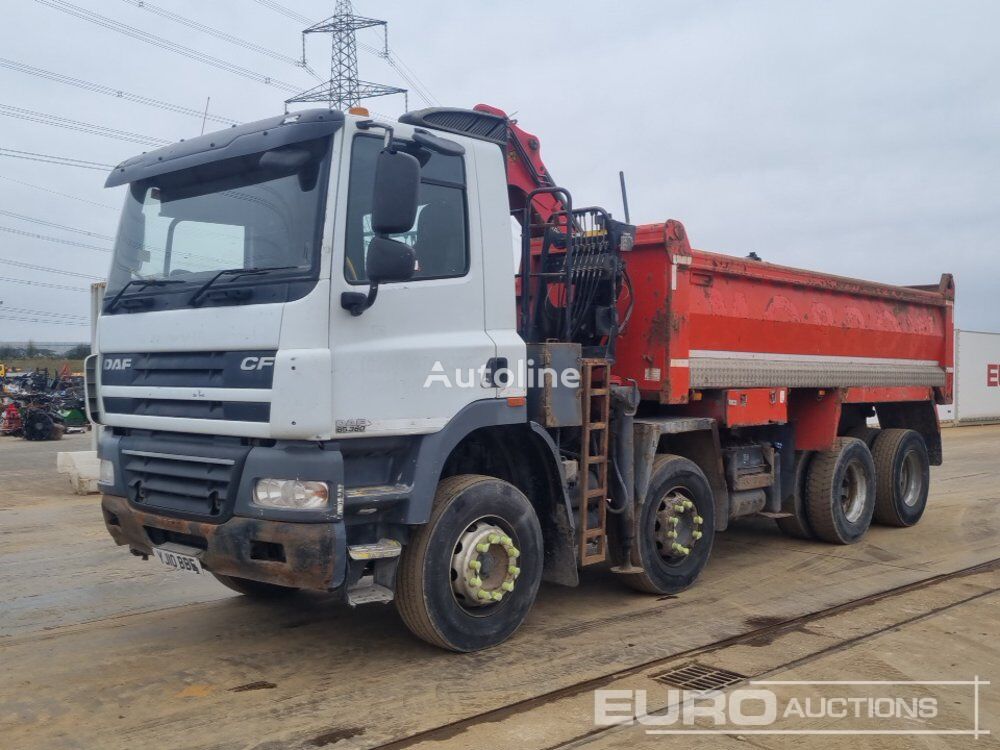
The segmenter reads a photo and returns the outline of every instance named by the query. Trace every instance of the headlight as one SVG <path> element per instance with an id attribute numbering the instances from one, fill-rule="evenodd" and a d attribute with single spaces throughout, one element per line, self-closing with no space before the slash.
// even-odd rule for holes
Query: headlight
<path id="1" fill-rule="evenodd" d="M 322 509 L 328 507 L 329 497 L 329 488 L 325 482 L 265 478 L 257 480 L 254 489 L 254 504 L 264 507 L 283 509 Z"/>
<path id="2" fill-rule="evenodd" d="M 115 481 L 115 474 L 114 465 L 112 461 L 101 459 L 99 466 L 99 483 L 109 485 L 113 485 Z"/>

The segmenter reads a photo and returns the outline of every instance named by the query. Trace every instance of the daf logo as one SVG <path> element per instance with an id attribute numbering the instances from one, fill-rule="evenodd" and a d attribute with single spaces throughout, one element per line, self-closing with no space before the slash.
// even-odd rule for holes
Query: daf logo
<path id="1" fill-rule="evenodd" d="M 240 364 L 240 369 L 246 371 L 262 370 L 266 367 L 273 367 L 275 358 L 271 356 L 257 357 L 251 356 L 243 359 Z"/>
<path id="2" fill-rule="evenodd" d="M 125 370 L 131 368 L 132 364 L 132 358 L 125 357 L 127 358 L 109 358 L 104 360 L 103 369 L 108 371 L 113 370 Z"/>

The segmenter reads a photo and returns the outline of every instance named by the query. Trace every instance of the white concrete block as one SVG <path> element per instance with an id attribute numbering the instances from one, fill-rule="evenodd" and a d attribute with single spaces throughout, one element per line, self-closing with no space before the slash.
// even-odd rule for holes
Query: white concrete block
<path id="1" fill-rule="evenodd" d="M 81 495 L 98 493 L 97 483 L 99 476 L 99 461 L 95 451 L 80 451 L 78 452 L 61 452 L 57 454 L 57 472 L 68 475 L 74 492 Z"/>

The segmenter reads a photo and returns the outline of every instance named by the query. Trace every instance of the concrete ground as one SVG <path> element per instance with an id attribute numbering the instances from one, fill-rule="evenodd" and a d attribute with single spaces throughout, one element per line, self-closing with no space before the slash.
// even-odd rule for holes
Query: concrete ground
<path id="1" fill-rule="evenodd" d="M 508 643 L 487 652 L 462 656 L 439 651 L 411 638 L 391 606 L 374 605 L 351 610 L 322 595 L 306 594 L 276 605 L 247 601 L 210 580 L 194 580 L 115 548 L 102 526 L 97 496 L 75 496 L 54 469 L 56 451 L 87 449 L 86 435 L 40 444 L 0 437 L 0 730 L 0 748 L 372 748 L 597 748 L 678 746 L 713 748 L 814 746 L 836 748 L 985 747 L 997 745 L 1000 681 L 1000 485 L 1000 426 L 945 430 L 945 465 L 934 470 L 929 509 L 920 525 L 908 530 L 875 527 L 857 546 L 839 547 L 785 538 L 765 519 L 744 521 L 720 536 L 712 560 L 698 585 L 676 597 L 648 597 L 625 590 L 608 570 L 587 570 L 578 589 L 544 586 L 528 622 Z M 669 709 L 669 670 L 692 663 L 735 673 L 729 693 L 754 687 L 772 690 L 778 701 L 877 697 L 885 685 L 756 685 L 749 681 L 990 681 L 993 685 L 906 685 L 884 694 L 933 701 L 935 716 L 845 723 L 829 716 L 779 720 L 768 731 L 923 731 L 915 735 L 861 734 L 853 736 L 762 734 L 727 725 L 726 734 L 650 735 L 648 725 L 596 726 L 595 690 L 645 690 L 650 714 Z M 712 723 L 704 721 L 658 728 L 714 730 Z M 978 727 L 995 734 L 932 734 L 973 730 L 978 705 Z"/>

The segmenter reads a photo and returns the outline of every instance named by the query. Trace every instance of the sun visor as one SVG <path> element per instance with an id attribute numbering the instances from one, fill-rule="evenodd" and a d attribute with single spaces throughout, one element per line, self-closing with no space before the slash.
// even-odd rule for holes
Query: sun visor
<path id="1" fill-rule="evenodd" d="M 244 124 L 179 142 L 129 159 L 116 166 L 107 179 L 104 187 L 113 187 L 208 163 L 265 151 L 282 146 L 323 137 L 334 133 L 344 124 L 345 118 L 343 112 L 327 109 L 310 109 Z"/>

